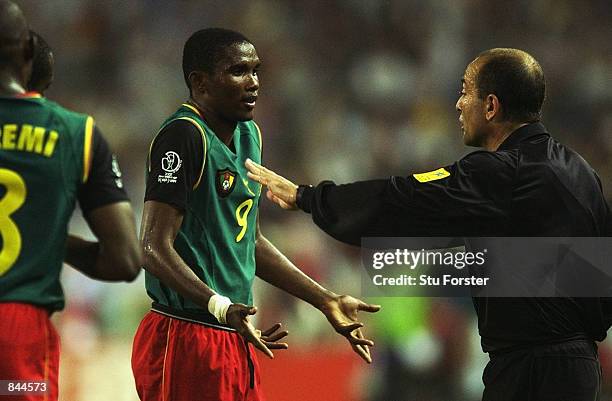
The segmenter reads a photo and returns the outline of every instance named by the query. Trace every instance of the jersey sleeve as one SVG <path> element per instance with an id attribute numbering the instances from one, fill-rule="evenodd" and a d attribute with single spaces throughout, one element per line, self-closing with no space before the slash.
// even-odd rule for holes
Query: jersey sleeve
<path id="1" fill-rule="evenodd" d="M 405 177 L 394 176 L 386 180 L 375 180 L 339 185 L 326 181 L 313 188 L 306 188 L 302 194 L 299 207 L 312 213 L 313 221 L 321 228 L 336 239 L 350 244 L 359 245 L 362 237 L 401 236 L 433 236 L 458 237 L 476 235 L 481 236 L 499 232 L 499 225 L 507 218 L 514 174 L 512 162 L 492 152 L 474 152 L 456 163 L 428 173 L 416 174 Z"/>
<path id="2" fill-rule="evenodd" d="M 202 131 L 191 122 L 179 119 L 172 122 L 162 129 L 152 143 L 149 158 L 149 168 L 146 186 L 145 201 L 153 200 L 169 204 L 181 210 L 185 210 L 193 191 L 197 186 L 202 176 L 205 160 L 204 140 Z"/>
<path id="3" fill-rule="evenodd" d="M 109 204 L 129 200 L 123 186 L 122 176 L 116 156 L 112 152 L 107 142 L 97 127 L 94 127 L 91 142 L 90 163 L 86 181 L 79 186 L 78 193 L 78 201 L 81 208 L 85 214 L 95 209 Z"/>

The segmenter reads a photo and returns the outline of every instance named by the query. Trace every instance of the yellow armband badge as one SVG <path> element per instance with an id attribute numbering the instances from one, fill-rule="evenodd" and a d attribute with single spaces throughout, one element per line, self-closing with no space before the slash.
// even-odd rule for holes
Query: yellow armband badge
<path id="1" fill-rule="evenodd" d="M 422 173 L 417 174 L 413 174 L 414 178 L 418 181 L 422 183 L 428 182 L 430 181 L 439 180 L 450 176 L 450 172 L 449 172 L 444 168 L 440 168 L 433 171 Z"/>

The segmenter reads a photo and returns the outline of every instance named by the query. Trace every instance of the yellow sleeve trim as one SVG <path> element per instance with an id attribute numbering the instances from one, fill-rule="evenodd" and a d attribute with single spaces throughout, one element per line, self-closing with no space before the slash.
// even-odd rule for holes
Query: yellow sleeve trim
<path id="1" fill-rule="evenodd" d="M 93 133 L 94 121 L 92 117 L 88 116 L 86 121 L 85 128 L 84 148 L 83 161 L 83 182 L 85 183 L 87 180 L 89 175 L 91 160 L 91 148 Z"/>
<path id="2" fill-rule="evenodd" d="M 191 123 L 198 129 L 201 134 L 202 138 L 203 150 L 203 156 L 202 165 L 199 176 L 196 182 L 193 187 L 194 191 L 198 187 L 202 179 L 205 165 L 207 149 L 207 143 L 205 133 L 203 129 L 194 119 L 187 117 L 180 117 L 176 120 L 185 120 Z"/>
<path id="3" fill-rule="evenodd" d="M 259 140 L 260 154 L 261 156 L 263 142 L 262 141 L 262 134 L 260 128 L 257 123 L 256 124 L 254 120 L 253 122 L 257 130 L 259 136 Z"/>
<path id="4" fill-rule="evenodd" d="M 422 183 L 438 180 L 445 178 L 450 176 L 450 172 L 443 168 L 438 169 L 433 171 L 422 173 L 417 174 L 413 174 L 414 178 L 418 181 Z"/>
<path id="5" fill-rule="evenodd" d="M 181 105 L 190 109 L 201 118 L 203 118 L 199 110 L 193 106 L 187 103 L 184 103 Z"/>
<path id="6" fill-rule="evenodd" d="M 152 148 L 154 144 L 157 137 L 161 131 L 161 128 L 155 135 L 155 136 L 151 142 L 149 148 L 147 160 L 147 172 L 150 173 L 151 171 L 151 154 Z"/>

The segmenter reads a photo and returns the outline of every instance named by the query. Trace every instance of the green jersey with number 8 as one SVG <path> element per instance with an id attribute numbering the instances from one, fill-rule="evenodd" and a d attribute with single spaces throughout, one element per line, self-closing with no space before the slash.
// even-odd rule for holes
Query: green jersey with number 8
<path id="1" fill-rule="evenodd" d="M 261 161 L 261 136 L 258 126 L 252 121 L 238 122 L 233 137 L 233 146 L 229 147 L 219 139 L 205 122 L 197 109 L 188 104 L 183 104 L 162 126 L 160 133 L 169 125 L 181 119 L 190 129 L 196 128 L 202 139 L 198 154 L 202 155 L 203 163 L 197 162 L 192 186 L 185 189 L 175 185 L 189 165 L 193 165 L 193 153 L 185 152 L 171 146 L 161 145 L 157 136 L 153 141 L 149 158 L 146 200 L 166 201 L 173 195 L 153 196 L 152 191 L 190 191 L 186 204 L 180 206 L 184 211 L 183 220 L 173 246 L 183 260 L 203 282 L 220 294 L 228 297 L 234 302 L 252 304 L 252 284 L 255 274 L 255 242 L 257 214 L 261 186 L 247 178 L 244 162 L 248 157 L 257 162 Z M 146 272 L 146 288 L 149 295 L 155 302 L 175 309 L 201 311 L 201 307 L 167 286 L 150 273 Z"/>
<path id="2" fill-rule="evenodd" d="M 78 188 L 88 177 L 91 142 L 94 123 L 91 117 L 70 111 L 38 95 L 27 94 L 21 97 L 0 98 L 0 302 L 23 302 L 42 306 L 54 311 L 64 307 L 64 296 L 59 280 L 63 259 L 69 219 L 74 209 Z"/>

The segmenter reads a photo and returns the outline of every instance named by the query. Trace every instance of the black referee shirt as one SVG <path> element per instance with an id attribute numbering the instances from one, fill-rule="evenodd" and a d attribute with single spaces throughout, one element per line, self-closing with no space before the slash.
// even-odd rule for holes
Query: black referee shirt
<path id="1" fill-rule="evenodd" d="M 298 207 L 312 214 L 315 223 L 334 238 L 346 243 L 360 245 L 361 237 L 392 236 L 496 237 L 529 236 L 554 237 L 607 236 L 610 221 L 609 210 L 596 173 L 580 155 L 553 139 L 541 123 L 532 123 L 514 131 L 495 152 L 477 150 L 453 164 L 427 174 L 337 185 L 328 181 L 303 191 Z M 597 298 L 473 298 L 484 351 L 495 352 L 541 343 L 556 342 L 576 338 L 589 338 L 600 341 L 604 339 L 609 325 L 606 300 Z"/>

